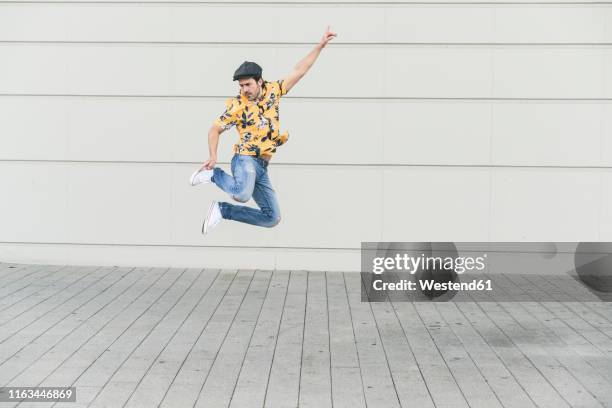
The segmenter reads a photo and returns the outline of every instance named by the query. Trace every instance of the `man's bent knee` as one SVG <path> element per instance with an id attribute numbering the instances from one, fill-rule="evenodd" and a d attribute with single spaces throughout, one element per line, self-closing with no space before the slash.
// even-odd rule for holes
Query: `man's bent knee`
<path id="1" fill-rule="evenodd" d="M 280 215 L 270 216 L 270 221 L 265 224 L 266 227 L 271 228 L 279 224 L 281 219 Z"/>
<path id="2" fill-rule="evenodd" d="M 251 197 L 251 195 L 247 193 L 240 193 L 242 194 L 232 195 L 232 198 L 236 201 L 243 203 L 245 203 L 249 201 Z"/>

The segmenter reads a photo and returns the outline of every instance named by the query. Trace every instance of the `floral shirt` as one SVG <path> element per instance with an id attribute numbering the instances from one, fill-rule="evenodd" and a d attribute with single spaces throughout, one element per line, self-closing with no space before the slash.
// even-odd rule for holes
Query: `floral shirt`
<path id="1" fill-rule="evenodd" d="M 238 154 L 258 156 L 263 155 L 271 155 L 275 153 L 277 147 L 285 143 L 288 138 L 288 132 L 279 133 L 279 107 L 280 97 L 287 93 L 282 80 L 272 82 L 264 81 L 259 99 L 252 101 L 242 94 L 228 99 L 225 104 L 226 108 L 224 113 L 215 120 L 215 124 L 226 130 L 236 125 L 240 138 L 239 142 L 233 146 L 233 152 Z"/>

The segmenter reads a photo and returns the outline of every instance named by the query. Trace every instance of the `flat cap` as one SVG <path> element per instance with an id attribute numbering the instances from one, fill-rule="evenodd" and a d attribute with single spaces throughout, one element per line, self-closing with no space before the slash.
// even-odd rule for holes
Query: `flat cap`
<path id="1" fill-rule="evenodd" d="M 244 61 L 238 68 L 235 72 L 233 78 L 234 81 L 242 78 L 255 77 L 262 77 L 262 69 L 256 62 Z"/>

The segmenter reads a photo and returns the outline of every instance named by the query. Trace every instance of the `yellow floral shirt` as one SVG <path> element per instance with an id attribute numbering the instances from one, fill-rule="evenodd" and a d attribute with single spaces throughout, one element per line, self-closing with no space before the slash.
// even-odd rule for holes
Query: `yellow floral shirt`
<path id="1" fill-rule="evenodd" d="M 258 156 L 263 155 L 271 155 L 275 153 L 277 147 L 285 143 L 288 138 L 288 132 L 279 133 L 279 107 L 280 97 L 287 93 L 282 80 L 270 82 L 264 81 L 261 94 L 258 100 L 251 101 L 241 93 L 237 96 L 226 100 L 226 111 L 215 120 L 215 124 L 226 130 L 236 125 L 241 140 L 233 146 L 233 152 L 238 154 Z"/>

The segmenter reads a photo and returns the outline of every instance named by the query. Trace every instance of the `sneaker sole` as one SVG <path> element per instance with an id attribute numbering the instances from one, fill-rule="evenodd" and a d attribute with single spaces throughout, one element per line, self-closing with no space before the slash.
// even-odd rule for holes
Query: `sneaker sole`
<path id="1" fill-rule="evenodd" d="M 194 181 L 195 177 L 202 171 L 200 170 L 199 170 L 192 174 L 192 175 L 190 178 L 190 184 L 191 186 L 195 186 L 200 184 L 204 184 L 211 183 L 211 181 L 210 180 L 203 182 L 195 184 Z"/>
<path id="2" fill-rule="evenodd" d="M 216 201 L 213 201 L 210 205 L 208 210 L 207 215 L 204 221 L 202 228 L 202 234 L 206 235 L 207 234 L 207 230 L 208 222 L 210 218 L 212 211 L 213 208 L 216 203 Z"/>
<path id="3" fill-rule="evenodd" d="M 200 173 L 200 170 L 199 170 L 195 172 L 191 175 L 190 180 L 190 184 L 191 186 L 195 186 L 194 181 L 195 177 Z"/>

